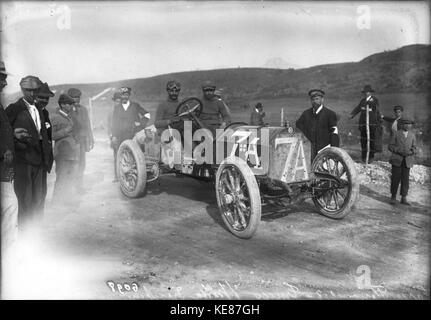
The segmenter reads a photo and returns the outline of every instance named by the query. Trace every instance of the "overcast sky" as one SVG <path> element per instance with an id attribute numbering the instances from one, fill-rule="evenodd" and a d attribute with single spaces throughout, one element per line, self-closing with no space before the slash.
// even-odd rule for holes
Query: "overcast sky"
<path id="1" fill-rule="evenodd" d="M 293 67 L 306 67 L 321 64 L 352 61 L 358 61 L 371 54 L 385 50 L 392 50 L 405 45 L 430 42 L 429 10 L 427 2 L 356 2 L 352 1 L 322 2 L 294 2 L 240 1 L 206 2 L 201 1 L 151 2 L 75 2 L 61 1 L 13 2 L 1 2 L 2 39 L 2 58 L 10 75 L 6 92 L 16 91 L 21 77 L 28 74 L 36 75 L 49 84 L 103 82 L 124 79 L 145 77 L 172 72 L 231 67 L 263 67 L 271 58 L 280 58 Z M 370 11 L 370 20 L 365 16 Z"/>

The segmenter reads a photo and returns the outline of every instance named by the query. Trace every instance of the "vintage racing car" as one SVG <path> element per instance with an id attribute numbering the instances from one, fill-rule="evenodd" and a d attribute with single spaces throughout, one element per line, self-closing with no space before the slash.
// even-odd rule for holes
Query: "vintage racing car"
<path id="1" fill-rule="evenodd" d="M 300 203 L 307 198 L 311 198 L 320 213 L 330 218 L 341 219 L 349 213 L 358 196 L 359 186 L 355 164 L 347 152 L 340 148 L 330 147 L 323 149 L 311 162 L 311 144 L 301 132 L 295 132 L 294 128 L 289 126 L 251 126 L 244 123 L 233 123 L 223 130 L 217 130 L 218 134 L 211 139 L 198 130 L 186 137 L 186 123 L 190 123 L 189 128 L 206 128 L 198 118 L 203 106 L 198 98 L 189 98 L 179 104 L 175 113 L 184 121 L 184 131 L 178 135 L 167 129 L 161 136 L 147 128 L 137 133 L 133 139 L 124 141 L 119 147 L 117 159 L 117 172 L 120 182 L 121 191 L 127 196 L 132 198 L 142 196 L 145 192 L 147 183 L 154 181 L 164 172 L 181 174 L 214 183 L 218 206 L 223 221 L 228 230 L 236 236 L 242 238 L 251 238 L 257 230 L 262 214 L 262 204 L 274 206 L 282 210 L 290 205 Z"/>

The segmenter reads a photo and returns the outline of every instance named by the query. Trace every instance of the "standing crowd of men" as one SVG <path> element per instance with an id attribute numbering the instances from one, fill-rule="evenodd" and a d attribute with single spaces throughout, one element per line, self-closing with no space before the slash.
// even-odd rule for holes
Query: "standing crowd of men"
<path id="1" fill-rule="evenodd" d="M 0 107 L 1 153 L 1 206 L 2 236 L 2 248 L 9 247 L 16 239 L 19 232 L 27 231 L 28 227 L 39 224 L 43 215 L 47 190 L 47 176 L 51 171 L 55 160 L 56 178 L 53 199 L 73 199 L 73 193 L 82 191 L 85 166 L 85 153 L 91 150 L 94 143 L 89 116 L 85 107 L 80 104 L 81 91 L 75 88 L 71 88 L 65 93 L 60 94 L 56 111 L 50 114 L 46 108 L 50 99 L 56 95 L 50 89 L 48 83 L 42 81 L 37 77 L 29 75 L 21 79 L 20 84 L 22 97 L 5 108 Z M 0 75 L 1 91 L 7 84 L 7 75 L 5 64 L 0 62 Z"/>

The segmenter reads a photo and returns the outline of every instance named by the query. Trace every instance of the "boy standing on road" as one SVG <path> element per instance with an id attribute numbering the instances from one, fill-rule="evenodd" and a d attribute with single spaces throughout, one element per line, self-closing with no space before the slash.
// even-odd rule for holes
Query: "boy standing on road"
<path id="1" fill-rule="evenodd" d="M 392 154 L 390 161 L 392 165 L 391 188 L 391 195 L 392 195 L 390 203 L 395 204 L 398 187 L 401 181 L 401 188 L 400 192 L 401 196 L 401 204 L 410 205 L 406 198 L 409 187 L 409 177 L 410 169 L 413 165 L 414 160 L 414 156 L 416 153 L 416 136 L 410 131 L 413 121 L 406 119 L 399 120 L 401 129 L 394 134 L 388 147 Z"/>

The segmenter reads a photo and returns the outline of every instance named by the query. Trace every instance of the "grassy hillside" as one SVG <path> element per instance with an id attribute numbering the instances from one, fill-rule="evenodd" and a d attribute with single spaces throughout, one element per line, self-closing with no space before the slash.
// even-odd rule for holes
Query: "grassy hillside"
<path id="1" fill-rule="evenodd" d="M 168 80 L 175 79 L 181 82 L 183 87 L 182 96 L 197 96 L 201 95 L 200 86 L 203 80 L 213 80 L 223 90 L 225 98 L 229 101 L 240 100 L 249 100 L 288 97 L 304 97 L 310 88 L 319 87 L 325 90 L 329 98 L 349 98 L 357 95 L 365 84 L 369 83 L 375 88 L 378 94 L 391 93 L 404 93 L 429 92 L 431 88 L 429 74 L 431 67 L 430 53 L 431 47 L 427 45 L 409 45 L 396 50 L 374 54 L 358 62 L 352 62 L 317 66 L 303 69 L 275 69 L 253 68 L 220 69 L 214 70 L 183 72 L 162 75 L 146 78 L 94 84 L 69 84 L 53 86 L 59 92 L 73 86 L 79 87 L 83 92 L 83 99 L 93 96 L 108 87 L 130 86 L 134 94 L 134 99 L 140 101 L 165 99 L 165 85 Z M 10 97 L 6 100 L 11 100 L 16 97 Z M 49 82 L 49 78 L 44 80 Z"/>

